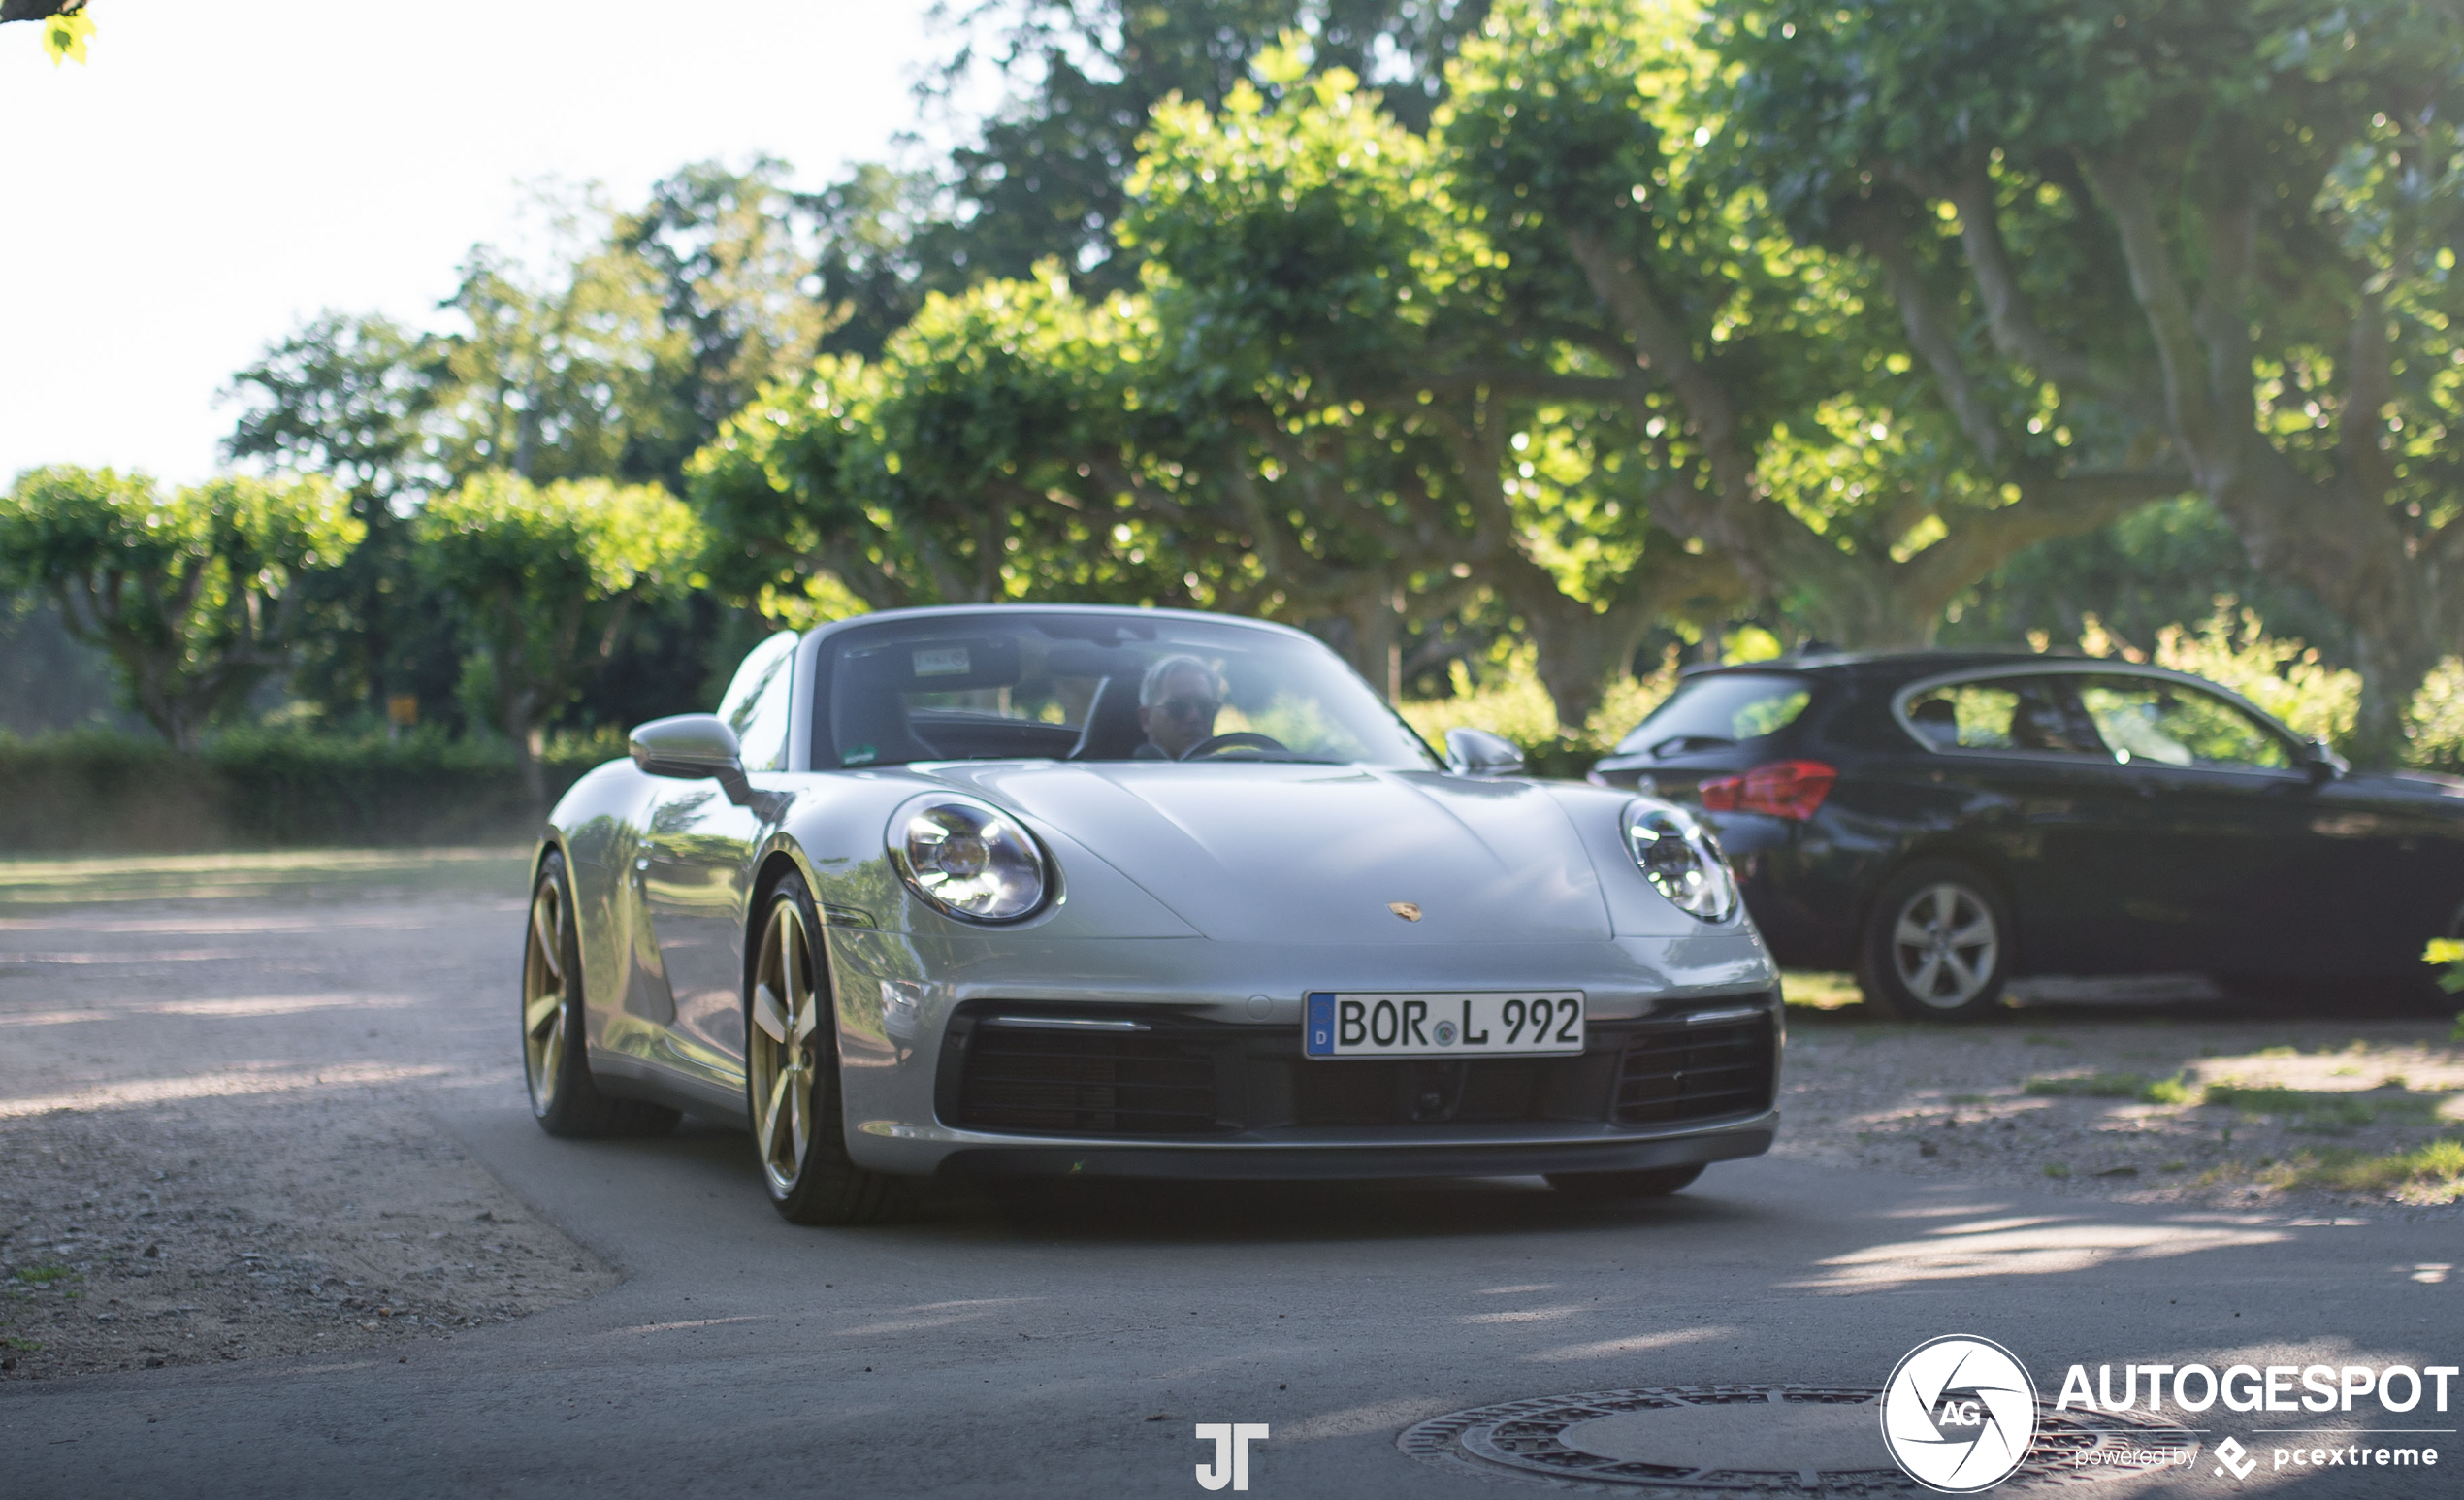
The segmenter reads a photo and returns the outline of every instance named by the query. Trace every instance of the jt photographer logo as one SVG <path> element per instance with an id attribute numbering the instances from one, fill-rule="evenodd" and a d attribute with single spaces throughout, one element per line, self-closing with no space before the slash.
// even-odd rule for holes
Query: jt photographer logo
<path id="1" fill-rule="evenodd" d="M 1198 1484 L 1210 1492 L 1230 1488 L 1235 1491 L 1249 1490 L 1249 1443 L 1267 1441 L 1271 1427 L 1265 1423 L 1197 1423 L 1194 1427 L 1196 1441 L 1215 1443 L 1214 1462 L 1198 1464 L 1194 1470 Z"/>
<path id="2" fill-rule="evenodd" d="M 2025 1458 L 2034 1438 L 2036 1395 L 2026 1371 L 2009 1351 L 1988 1340 L 1956 1335 L 1932 1339 L 1911 1351 L 1892 1373 L 1880 1404 L 1883 1438 L 1894 1457 L 1910 1476 L 1929 1488 L 1947 1493 L 1972 1493 L 1991 1488 L 2011 1475 Z"/>

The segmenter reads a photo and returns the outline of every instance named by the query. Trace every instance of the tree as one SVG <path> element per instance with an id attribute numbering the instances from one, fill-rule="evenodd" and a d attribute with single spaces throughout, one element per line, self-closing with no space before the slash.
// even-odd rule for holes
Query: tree
<path id="1" fill-rule="evenodd" d="M 49 592 L 71 636 L 111 654 L 132 706 L 180 750 L 194 749 L 198 734 L 216 713 L 239 706 L 257 684 L 291 665 L 307 576 L 339 564 L 365 533 L 340 493 L 321 477 L 225 477 L 165 494 L 146 476 L 56 466 L 27 472 L 0 502 L 0 562 L 18 584 Z"/>
<path id="2" fill-rule="evenodd" d="M 2055 440 L 2023 431 L 2028 413 L 2015 393 L 1984 386 L 1965 371 L 1931 287 L 1887 251 L 1791 240 L 1759 180 L 1733 172 L 1715 60 L 1695 46 L 1675 9 L 1530 0 L 1499 9 L 1456 70 L 1442 130 L 1457 167 L 1456 192 L 1509 268 L 1507 300 L 1531 328 L 1553 333 L 1553 359 L 1612 373 L 1639 461 L 1657 473 L 1648 502 L 1659 524 L 1728 557 L 1757 596 L 1775 599 L 1832 641 L 1880 647 L 1925 644 L 1945 604 L 2017 550 L 2046 538 L 2091 530 L 2131 506 L 2184 490 L 2187 473 L 2149 454 L 2124 423 Z"/>
<path id="3" fill-rule="evenodd" d="M 786 164 L 763 156 L 740 172 L 712 162 L 690 164 L 653 185 L 645 205 L 613 218 L 608 247 L 645 270 L 658 302 L 659 357 L 651 368 L 658 411 L 635 413 L 618 465 L 622 476 L 682 488 L 684 463 L 766 384 L 794 377 L 817 354 L 829 311 L 812 284 L 820 259 L 806 200 L 785 189 Z"/>
<path id="4" fill-rule="evenodd" d="M 426 503 L 416 518 L 420 562 L 436 587 L 461 603 L 469 635 L 481 644 L 482 659 L 466 668 L 466 696 L 486 704 L 497 727 L 513 745 L 526 791 L 543 808 L 546 785 L 538 762 L 548 719 L 575 693 L 590 663 L 613 653 L 630 609 L 693 587 L 705 538 L 691 510 L 659 486 L 621 486 L 605 479 L 559 480 L 541 486 L 511 473 L 488 470 Z"/>
<path id="5" fill-rule="evenodd" d="M 2464 416 L 2464 285 L 2452 273 L 2464 226 L 2464 16 L 2424 0 L 2010 0 L 1990 6 L 1913 0 L 1843 8 L 1802 0 L 1734 0 L 1719 8 L 1714 38 L 1735 80 L 1731 101 L 1741 156 L 1803 235 L 1853 240 L 1933 291 L 1940 346 L 1957 353 L 1979 388 L 2010 391 L 2033 408 L 2032 430 L 2079 436 L 2144 425 L 2183 465 L 2264 572 L 2306 589 L 2348 623 L 2364 691 L 2355 753 L 2383 762 L 2401 747 L 2403 707 L 2433 664 L 2464 645 L 2464 473 L 2451 436 Z"/>
<path id="6" fill-rule="evenodd" d="M 311 577 L 305 603 L 321 626 L 304 645 L 295 686 L 330 712 L 346 712 L 355 705 L 382 713 L 389 696 L 405 689 L 422 698 L 450 692 L 452 648 L 449 626 L 423 597 L 410 561 L 405 507 L 437 482 L 439 473 L 427 428 L 438 402 L 443 350 L 434 336 L 413 333 L 381 316 L 355 316 L 326 310 L 268 347 L 260 358 L 235 375 L 228 395 L 247 404 L 222 446 L 225 459 L 329 476 L 345 486 L 368 537 L 340 567 Z"/>
<path id="7" fill-rule="evenodd" d="M 875 361 L 826 355 L 795 385 L 775 387 L 732 420 L 694 463 L 694 494 L 718 536 L 712 567 L 721 580 L 789 615 L 817 569 L 871 607 L 1044 598 L 1190 603 L 1194 548 L 1176 546 L 1124 505 L 1129 488 L 1173 482 L 1154 454 L 1161 424 L 1144 419 L 1133 381 L 1151 360 L 1153 332 L 1134 298 L 1089 304 L 1074 296 L 1055 266 L 1037 281 L 988 281 L 956 298 L 934 294 Z"/>
<path id="8" fill-rule="evenodd" d="M 919 254 L 929 265 L 962 268 L 964 277 L 1024 278 L 1045 259 L 1060 262 L 1087 290 L 1118 291 L 1135 287 L 1137 261 L 1110 234 L 1124 209 L 1151 111 L 1169 97 L 1218 108 L 1281 34 L 1308 32 L 1317 66 L 1347 69 L 1386 88 L 1398 115 L 1419 130 L 1443 92 L 1445 63 L 1463 38 L 1479 29 L 1487 0 L 1185 0 L 1166 6 L 1113 0 L 983 0 L 960 15 L 963 43 L 944 69 L 943 96 L 986 62 L 1009 88 L 1011 101 L 952 157 L 954 213 L 923 227 Z"/>

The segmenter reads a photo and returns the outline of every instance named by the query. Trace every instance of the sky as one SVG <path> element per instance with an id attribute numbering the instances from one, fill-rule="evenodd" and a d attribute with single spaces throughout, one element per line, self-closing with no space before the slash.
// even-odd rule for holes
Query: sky
<path id="1" fill-rule="evenodd" d="M 776 154 L 816 186 L 850 162 L 886 156 L 893 135 L 920 125 L 910 82 L 944 45 L 926 27 L 927 0 L 737 0 L 705 9 L 622 0 L 431 0 L 416 6 L 265 0 L 238 9 L 178 0 L 90 0 L 98 28 L 85 65 L 50 63 L 35 24 L 0 26 L 0 139 L 11 143 L 0 178 L 0 480 L 49 461 L 138 469 L 179 482 L 210 474 L 239 408 L 220 397 L 232 374 L 302 320 L 328 307 L 431 325 L 470 245 L 519 241 L 537 183 L 598 181 L 621 205 L 686 161 Z"/>

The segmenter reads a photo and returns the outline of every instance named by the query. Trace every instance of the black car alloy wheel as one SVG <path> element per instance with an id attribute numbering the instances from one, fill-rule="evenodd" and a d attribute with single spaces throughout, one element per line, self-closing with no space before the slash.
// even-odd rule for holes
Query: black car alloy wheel
<path id="1" fill-rule="evenodd" d="M 1901 870 L 1880 891 L 1868 920 L 1862 978 L 1866 996 L 1894 1015 L 1910 1020 L 1957 1020 L 1976 1018 L 1996 1008 L 2009 962 L 2009 926 L 2000 897 L 1989 882 L 1966 866 L 1951 861 L 1923 861 Z"/>

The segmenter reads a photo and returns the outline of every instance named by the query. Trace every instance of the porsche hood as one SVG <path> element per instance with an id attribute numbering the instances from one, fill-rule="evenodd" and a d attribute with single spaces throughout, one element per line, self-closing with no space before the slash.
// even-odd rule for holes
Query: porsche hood
<path id="1" fill-rule="evenodd" d="M 1483 781 L 1349 766 L 1278 764 L 1189 766 L 1107 762 L 1081 766 L 935 766 L 935 779 L 981 792 L 1087 847 L 1211 938 L 1243 942 L 1437 943 L 1607 940 L 1612 929 L 1592 862 L 1565 810 L 1543 789 L 1519 781 Z"/>

